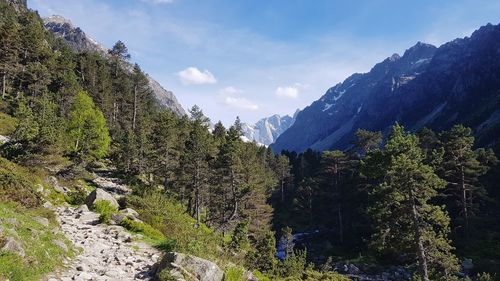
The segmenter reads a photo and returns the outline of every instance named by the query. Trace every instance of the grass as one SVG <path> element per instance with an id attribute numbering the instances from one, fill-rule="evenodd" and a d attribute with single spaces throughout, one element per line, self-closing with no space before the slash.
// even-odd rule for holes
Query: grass
<path id="1" fill-rule="evenodd" d="M 225 272 L 224 275 L 224 281 L 245 281 L 245 279 L 243 277 L 244 273 L 244 269 L 240 267 L 236 267 L 232 266 L 234 267 L 228 267 Z"/>
<path id="2" fill-rule="evenodd" d="M 140 215 L 141 220 L 160 232 L 165 237 L 167 241 L 163 243 L 166 248 L 174 249 L 177 251 L 211 260 L 216 262 L 224 259 L 224 253 L 222 249 L 223 242 L 221 236 L 217 234 L 206 226 L 202 224 L 196 227 L 196 221 L 186 213 L 184 207 L 174 200 L 166 197 L 160 193 L 153 192 L 145 194 L 141 197 L 135 196 L 131 196 L 127 198 L 126 205 L 136 210 Z M 162 249 L 162 244 L 158 246 Z"/>
<path id="3" fill-rule="evenodd" d="M 12 134 L 15 130 L 17 125 L 17 120 L 13 117 L 4 113 L 0 112 L 0 135 L 8 135 Z"/>
<path id="4" fill-rule="evenodd" d="M 74 252 L 69 241 L 67 241 L 63 234 L 59 233 L 54 234 L 52 231 L 57 225 L 54 215 L 51 211 L 43 208 L 27 209 L 20 206 L 14 203 L 0 203 L 0 217 L 4 230 L 2 236 L 4 238 L 11 236 L 21 243 L 26 255 L 24 258 L 9 252 L 0 252 L 0 280 L 7 279 L 14 281 L 21 280 L 40 280 L 44 274 L 52 272 L 57 268 L 63 266 L 62 262 L 65 257 L 74 255 Z M 44 217 L 49 219 L 49 227 L 45 227 L 34 220 L 33 217 Z M 69 251 L 68 253 L 63 249 L 53 243 L 56 239 L 65 243 Z M 7 223 L 7 218 L 15 219 L 15 224 Z"/>
<path id="5" fill-rule="evenodd" d="M 141 222 L 135 221 L 128 218 L 126 218 L 119 224 L 131 232 L 140 234 L 150 239 L 153 244 L 162 243 L 162 241 L 166 239 L 165 238 L 163 234 L 148 224 Z"/>
<path id="6" fill-rule="evenodd" d="M 34 188 L 37 184 L 41 184 L 41 181 L 37 180 L 28 170 L 4 158 L 0 157 L 0 202 L 16 202 L 27 208 L 33 208 L 41 206 L 42 202 L 41 198 L 37 194 Z"/>

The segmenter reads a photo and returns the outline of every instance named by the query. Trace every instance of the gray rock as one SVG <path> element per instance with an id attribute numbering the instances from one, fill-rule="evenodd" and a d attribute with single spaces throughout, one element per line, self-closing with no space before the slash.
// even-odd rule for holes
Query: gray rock
<path id="1" fill-rule="evenodd" d="M 190 278 L 201 281 L 222 281 L 224 273 L 216 264 L 210 261 L 197 257 L 180 253 L 172 252 L 166 254 L 156 269 L 156 274 L 158 274 L 165 269 L 170 270 L 170 274 L 180 280 L 185 280 L 182 278 Z"/>
<path id="2" fill-rule="evenodd" d="M 119 207 L 119 205 L 115 198 L 110 194 L 102 189 L 98 188 L 97 188 L 88 195 L 86 202 L 87 206 L 90 208 L 94 206 L 95 202 L 100 200 L 107 201 L 113 206 L 117 208 Z"/>
<path id="3" fill-rule="evenodd" d="M 44 208 L 51 209 L 53 207 L 52 203 L 51 203 L 47 201 L 47 203 L 46 201 L 43 205 Z"/>
<path id="4" fill-rule="evenodd" d="M 8 142 L 11 140 L 7 137 L 2 135 L 0 135 L 0 144 L 3 144 Z"/>
<path id="5" fill-rule="evenodd" d="M 17 223 L 17 219 L 15 218 L 7 218 L 6 221 L 6 223 L 14 225 L 18 224 Z"/>
<path id="6" fill-rule="evenodd" d="M 5 251 L 12 252 L 19 255 L 19 256 L 23 257 L 25 256 L 25 252 L 21 244 L 12 237 L 7 237 L 4 245 L 1 250 Z"/>
<path id="7" fill-rule="evenodd" d="M 38 223 L 46 227 L 50 226 L 49 225 L 49 220 L 47 218 L 39 217 L 34 217 L 33 219 Z"/>
<path id="8" fill-rule="evenodd" d="M 52 243 L 60 248 L 65 252 L 68 252 L 68 248 L 64 242 L 60 240 L 54 240 Z"/>
<path id="9" fill-rule="evenodd" d="M 87 205 L 84 204 L 80 206 L 76 209 L 76 212 L 81 213 L 90 211 L 89 210 L 89 209 Z"/>
<path id="10" fill-rule="evenodd" d="M 65 187 L 60 185 L 56 177 L 52 176 L 50 177 L 49 178 L 49 183 L 53 186 L 54 190 L 60 193 L 62 193 L 67 194 L 69 191 L 69 189 Z"/>

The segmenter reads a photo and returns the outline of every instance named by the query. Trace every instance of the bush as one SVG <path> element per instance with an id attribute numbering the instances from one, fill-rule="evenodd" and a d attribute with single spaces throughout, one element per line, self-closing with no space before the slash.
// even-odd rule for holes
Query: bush
<path id="1" fill-rule="evenodd" d="M 29 171 L 11 162 L 4 158 L 0 157 L 0 201 L 6 202 L 11 201 L 16 202 L 27 208 L 34 208 L 42 205 L 42 200 L 35 191 L 34 188 L 36 184 L 36 178 L 35 180 Z"/>
<path id="2" fill-rule="evenodd" d="M 174 281 L 179 280 L 170 274 L 170 269 L 166 268 L 167 269 L 164 269 L 159 273 L 157 277 L 159 281 Z"/>
<path id="3" fill-rule="evenodd" d="M 17 120 L 13 117 L 4 113 L 0 112 L 0 135 L 8 135 L 12 134 L 15 130 L 17 125 Z"/>
<path id="4" fill-rule="evenodd" d="M 224 281 L 244 281 L 243 275 L 244 273 L 244 269 L 239 267 L 228 267 L 225 272 L 224 275 Z"/>
<path id="5" fill-rule="evenodd" d="M 111 203 L 107 201 L 103 200 L 99 200 L 95 202 L 94 207 L 94 211 L 100 214 L 99 219 L 101 223 L 108 223 L 111 217 L 111 215 L 117 212 L 117 208 L 111 205 Z"/>
<path id="6" fill-rule="evenodd" d="M 72 205 L 81 205 L 85 203 L 87 197 L 87 193 L 83 190 L 76 190 L 78 191 L 71 192 L 68 197 L 68 203 Z"/>
<path id="7" fill-rule="evenodd" d="M 134 196 L 127 197 L 127 205 L 131 207 L 139 213 L 142 220 L 153 228 L 160 231 L 166 238 L 175 241 L 176 250 L 189 254 L 214 261 L 220 261 L 223 257 L 223 252 L 221 248 L 222 243 L 222 237 L 213 232 L 213 231 L 203 224 L 196 227 L 196 221 L 190 216 L 186 212 L 184 207 L 173 199 L 168 198 L 163 194 L 159 192 L 146 192 L 142 197 Z"/>
<path id="8" fill-rule="evenodd" d="M 142 234 L 151 239 L 156 240 L 163 240 L 164 238 L 163 234 L 159 231 L 155 229 L 151 226 L 147 224 L 126 218 L 121 222 L 121 226 L 122 226 L 130 231 Z"/>

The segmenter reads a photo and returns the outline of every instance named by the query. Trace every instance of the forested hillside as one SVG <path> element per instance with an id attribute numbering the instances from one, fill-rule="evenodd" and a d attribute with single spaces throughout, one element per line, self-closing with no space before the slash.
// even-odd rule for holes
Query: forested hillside
<path id="1" fill-rule="evenodd" d="M 117 224 L 164 252 L 179 252 L 211 260 L 224 270 L 224 280 L 443 280 L 493 280 L 500 267 L 499 193 L 496 189 L 500 174 L 494 150 L 477 148 L 470 129 L 458 124 L 448 131 L 434 132 L 426 128 L 413 135 L 396 123 L 385 141 L 380 132 L 357 130 L 355 148 L 348 151 L 335 151 L 273 154 L 271 149 L 242 141 L 242 126 L 238 117 L 229 129 L 219 121 L 210 132 L 209 120 L 198 105 L 190 109 L 190 116 L 180 117 L 158 106 L 147 78 L 138 65 L 129 70 L 131 57 L 124 43 L 117 41 L 106 57 L 94 52 L 74 52 L 62 41 L 46 31 L 38 14 L 22 5 L 0 0 L 0 74 L 2 78 L 0 113 L 0 222 L 0 279 L 37 280 L 63 267 L 63 261 L 79 254 L 58 230 L 57 207 L 61 206 L 75 213 L 87 203 L 98 216 L 101 225 L 111 224 L 122 211 L 136 210 L 136 219 L 122 218 Z M 118 202 L 112 200 L 88 204 L 88 193 L 96 195 L 101 174 L 109 174 L 123 181 L 132 191 L 121 193 Z M 155 276 L 161 280 L 182 280 L 162 270 Z M 35 216 L 41 216 L 46 228 L 40 227 Z M 57 258 L 46 259 L 44 251 Z"/>

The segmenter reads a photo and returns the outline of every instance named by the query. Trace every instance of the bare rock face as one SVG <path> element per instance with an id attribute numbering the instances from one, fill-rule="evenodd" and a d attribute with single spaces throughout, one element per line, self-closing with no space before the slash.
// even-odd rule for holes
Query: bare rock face
<path id="1" fill-rule="evenodd" d="M 156 273 L 158 275 L 165 270 L 169 270 L 170 276 L 179 281 L 184 280 L 213 281 L 222 281 L 224 273 L 216 264 L 210 261 L 197 257 L 180 253 L 172 252 L 166 254 L 158 266 Z"/>
<path id="2" fill-rule="evenodd" d="M 100 200 L 107 201 L 113 206 L 119 209 L 119 205 L 115 198 L 109 193 L 103 190 L 104 189 L 97 188 L 97 189 L 91 192 L 87 198 L 86 205 L 90 208 L 98 201 Z"/>
<path id="3" fill-rule="evenodd" d="M 26 256 L 25 255 L 25 252 L 21 244 L 12 237 L 7 237 L 4 246 L 0 249 L 3 251 L 11 252 L 17 254 L 22 257 Z"/>

